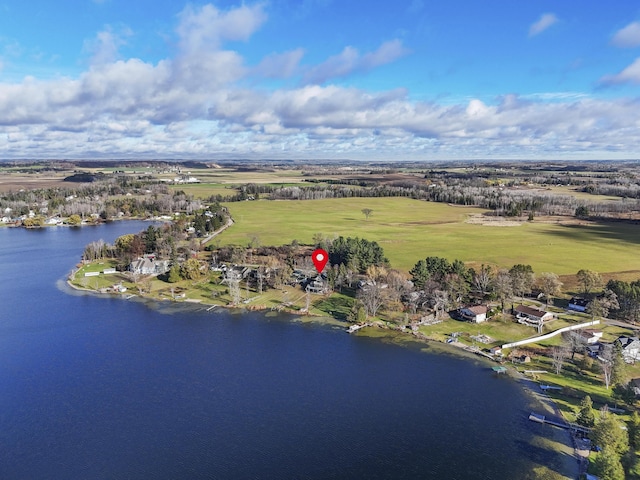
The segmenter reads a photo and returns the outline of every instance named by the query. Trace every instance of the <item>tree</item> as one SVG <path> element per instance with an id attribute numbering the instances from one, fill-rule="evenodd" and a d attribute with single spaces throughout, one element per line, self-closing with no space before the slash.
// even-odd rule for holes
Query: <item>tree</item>
<path id="1" fill-rule="evenodd" d="M 71 226 L 77 226 L 81 224 L 82 223 L 82 219 L 79 215 L 75 214 L 73 214 L 66 219 L 65 223 Z"/>
<path id="2" fill-rule="evenodd" d="M 578 331 L 570 331 L 563 334 L 563 339 L 567 345 L 571 352 L 571 360 L 573 360 L 576 353 L 584 351 L 585 341 Z"/>
<path id="3" fill-rule="evenodd" d="M 584 205 L 580 205 L 582 206 L 578 206 L 575 210 L 575 217 L 582 218 L 588 218 L 589 216 L 589 208 Z"/>
<path id="4" fill-rule="evenodd" d="M 504 311 L 505 307 L 505 300 L 510 299 L 513 294 L 513 290 L 512 286 L 511 277 L 508 271 L 504 269 L 500 269 L 495 278 L 493 286 L 496 297 L 501 301 L 502 310 Z"/>
<path id="5" fill-rule="evenodd" d="M 594 469 L 599 478 L 606 480 L 625 480 L 625 473 L 618 454 L 610 447 L 607 446 L 602 448 L 594 462 Z"/>
<path id="6" fill-rule="evenodd" d="M 550 304 L 554 295 L 558 295 L 563 284 L 559 279 L 558 275 L 554 273 L 548 272 L 543 272 L 538 279 L 538 284 L 541 291 L 544 294 L 547 304 Z"/>
<path id="7" fill-rule="evenodd" d="M 590 396 L 586 395 L 582 400 L 580 404 L 580 409 L 576 419 L 576 423 L 585 427 L 590 428 L 595 425 L 595 413 L 593 409 L 593 404 Z"/>
<path id="8" fill-rule="evenodd" d="M 180 272 L 180 267 L 176 264 L 174 264 L 170 269 L 168 273 L 167 280 L 170 283 L 174 283 L 178 282 L 183 279 L 182 278 Z"/>
<path id="9" fill-rule="evenodd" d="M 359 289 L 357 296 L 364 307 L 368 316 L 374 317 L 379 309 L 384 303 L 384 292 L 380 285 L 371 280 L 368 284 Z"/>
<path id="10" fill-rule="evenodd" d="M 628 449 L 629 445 L 628 432 L 622 428 L 626 426 L 616 418 L 604 407 L 600 412 L 600 418 L 596 421 L 595 425 L 591 431 L 590 437 L 594 444 L 604 449 L 607 447 L 612 448 L 617 455 L 623 455 Z"/>
<path id="11" fill-rule="evenodd" d="M 531 292 L 535 279 L 534 273 L 532 268 L 530 265 L 518 264 L 512 267 L 509 271 L 513 292 L 517 297 L 522 297 L 526 294 Z"/>
<path id="12" fill-rule="evenodd" d="M 603 380 L 607 389 L 609 389 L 611 382 L 613 370 L 613 360 L 614 356 L 612 348 L 606 348 L 600 356 L 600 368 L 603 375 Z"/>
<path id="13" fill-rule="evenodd" d="M 196 280 L 200 278 L 202 274 L 200 268 L 200 264 L 198 260 L 194 258 L 190 258 L 185 261 L 181 267 L 180 272 L 181 270 L 181 276 L 186 279 L 192 280 Z"/>
<path id="14" fill-rule="evenodd" d="M 427 265 L 425 260 L 419 260 L 409 272 L 412 277 L 412 281 L 417 289 L 422 289 L 430 278 L 430 274 L 428 270 Z"/>
<path id="15" fill-rule="evenodd" d="M 582 269 L 577 272 L 576 276 L 579 283 L 582 287 L 583 294 L 589 294 L 591 290 L 600 287 L 602 284 L 602 280 L 598 272 L 586 269 Z"/>
<path id="16" fill-rule="evenodd" d="M 473 287 L 475 291 L 484 295 L 488 293 L 493 280 L 493 273 L 491 268 L 483 263 L 479 272 L 474 272 L 472 281 L 473 283 Z"/>
<path id="17" fill-rule="evenodd" d="M 611 309 L 616 309 L 620 307 L 617 299 L 617 295 L 611 290 L 605 289 L 604 296 L 593 299 L 587 306 L 586 311 L 591 315 L 593 320 L 597 317 L 607 317 Z"/>
<path id="18" fill-rule="evenodd" d="M 614 385 L 621 385 L 626 384 L 627 370 L 627 366 L 624 360 L 622 348 L 620 342 L 614 342 L 613 346 L 612 355 L 613 353 L 612 360 L 611 383 Z"/>
<path id="19" fill-rule="evenodd" d="M 640 449 L 640 416 L 637 411 L 634 411 L 631 416 L 630 420 L 627 427 L 628 428 L 629 442 L 631 447 L 635 450 Z"/>
<path id="20" fill-rule="evenodd" d="M 145 253 L 153 253 L 157 251 L 157 246 L 160 235 L 160 230 L 152 225 L 150 225 L 142 234 L 142 239 L 144 243 L 145 247 Z"/>
<path id="21" fill-rule="evenodd" d="M 365 215 L 367 221 L 372 214 L 374 210 L 367 208 L 365 208 L 360 211 Z"/>
<path id="22" fill-rule="evenodd" d="M 430 299 L 434 310 L 438 318 L 445 312 L 448 307 L 449 303 L 449 299 L 448 292 L 443 290 L 436 289 L 432 293 Z"/>
<path id="23" fill-rule="evenodd" d="M 561 372 L 564 362 L 568 355 L 568 349 L 566 345 L 562 345 L 558 346 L 553 346 L 552 351 L 553 366 L 557 375 Z"/>

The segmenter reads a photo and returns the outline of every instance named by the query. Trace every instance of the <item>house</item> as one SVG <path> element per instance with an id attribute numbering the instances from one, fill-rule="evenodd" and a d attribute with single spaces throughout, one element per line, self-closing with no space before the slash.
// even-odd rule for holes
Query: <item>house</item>
<path id="1" fill-rule="evenodd" d="M 149 254 L 138 258 L 130 264 L 129 270 L 134 274 L 151 275 L 156 275 L 166 273 L 169 269 L 168 261 L 163 261 L 157 260 L 153 254 Z"/>
<path id="2" fill-rule="evenodd" d="M 589 301 L 585 299 L 578 297 L 572 297 L 568 305 L 568 309 L 580 312 L 585 312 L 588 304 L 589 304 Z"/>
<path id="3" fill-rule="evenodd" d="M 490 349 L 490 353 L 494 355 L 502 355 L 502 348 L 499 346 L 495 346 Z"/>
<path id="4" fill-rule="evenodd" d="M 635 361 L 640 360 L 640 338 L 633 336 L 630 337 L 626 336 L 620 336 L 615 342 L 620 344 L 622 348 L 622 354 L 625 362 L 630 363 L 635 363 Z"/>
<path id="5" fill-rule="evenodd" d="M 318 275 L 309 282 L 305 290 L 311 293 L 318 294 L 326 294 L 328 291 L 327 283 L 326 283 L 321 275 Z"/>
<path id="6" fill-rule="evenodd" d="M 602 345 L 598 343 L 594 344 L 592 344 L 587 346 L 585 351 L 589 356 L 593 358 L 597 358 L 602 348 Z"/>
<path id="7" fill-rule="evenodd" d="M 550 320 L 554 318 L 553 314 L 549 312 L 535 308 L 523 305 L 520 305 L 514 308 L 516 319 L 531 323 L 536 324 Z"/>
<path id="8" fill-rule="evenodd" d="M 590 329 L 579 330 L 578 334 L 580 337 L 580 339 L 589 345 L 596 344 L 602 339 L 603 334 L 602 330 Z"/>
<path id="9" fill-rule="evenodd" d="M 487 306 L 480 305 L 462 308 L 459 312 L 461 316 L 464 320 L 470 321 L 474 323 L 479 323 L 483 322 L 487 320 L 487 314 L 488 310 Z"/>

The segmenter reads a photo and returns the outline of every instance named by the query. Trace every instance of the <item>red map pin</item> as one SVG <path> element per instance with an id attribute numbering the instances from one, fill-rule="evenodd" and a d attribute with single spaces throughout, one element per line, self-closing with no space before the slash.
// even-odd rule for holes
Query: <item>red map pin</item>
<path id="1" fill-rule="evenodd" d="M 316 249 L 312 254 L 312 260 L 318 272 L 321 273 L 328 261 L 328 254 L 325 250 L 321 249 Z"/>

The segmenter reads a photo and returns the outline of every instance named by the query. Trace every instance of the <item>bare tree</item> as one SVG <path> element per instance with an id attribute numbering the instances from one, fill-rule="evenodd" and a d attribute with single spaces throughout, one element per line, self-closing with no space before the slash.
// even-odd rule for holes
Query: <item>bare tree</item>
<path id="1" fill-rule="evenodd" d="M 497 298 L 501 300 L 502 310 L 504 311 L 505 304 L 505 300 L 511 298 L 513 294 L 513 290 L 511 281 L 511 277 L 508 271 L 502 268 L 496 275 L 493 287 Z"/>
<path id="2" fill-rule="evenodd" d="M 605 384 L 606 389 L 608 390 L 610 386 L 614 370 L 614 355 L 613 348 L 606 348 L 598 358 L 600 361 L 600 369 L 603 375 L 603 380 Z"/>
<path id="3" fill-rule="evenodd" d="M 228 285 L 232 303 L 236 305 L 240 303 L 241 296 L 240 289 L 241 274 L 233 269 L 229 269 L 226 273 L 226 281 Z"/>
<path id="4" fill-rule="evenodd" d="M 368 316 L 375 316 L 380 307 L 384 304 L 384 292 L 380 285 L 375 283 L 374 281 L 370 281 L 368 285 L 363 286 L 358 292 L 357 297 L 362 303 L 366 311 Z"/>
<path id="5" fill-rule="evenodd" d="M 554 273 L 548 272 L 544 272 L 539 275 L 538 281 L 538 285 L 545 297 L 547 304 L 551 304 L 554 295 L 558 295 L 563 284 L 559 279 L 558 275 Z"/>
<path id="6" fill-rule="evenodd" d="M 483 264 L 480 269 L 473 277 L 473 286 L 475 291 L 484 295 L 488 293 L 493 280 L 493 273 L 490 267 Z"/>
<path id="7" fill-rule="evenodd" d="M 437 289 L 432 292 L 431 297 L 431 301 L 436 314 L 436 317 L 440 317 L 446 310 L 449 304 L 449 295 L 447 291 Z"/>
<path id="8" fill-rule="evenodd" d="M 571 353 L 571 360 L 574 360 L 575 353 L 583 351 L 585 346 L 585 341 L 581 335 L 579 331 L 574 330 L 565 333 L 567 334 L 563 334 L 563 339 L 567 348 Z"/>
<path id="9" fill-rule="evenodd" d="M 567 345 L 561 345 L 559 346 L 555 346 L 552 348 L 552 352 L 553 366 L 555 370 L 556 374 L 560 374 L 564 364 L 565 360 L 568 356 L 569 351 Z"/>
<path id="10" fill-rule="evenodd" d="M 374 210 L 367 208 L 365 208 L 360 211 L 365 215 L 367 221 L 372 214 Z"/>

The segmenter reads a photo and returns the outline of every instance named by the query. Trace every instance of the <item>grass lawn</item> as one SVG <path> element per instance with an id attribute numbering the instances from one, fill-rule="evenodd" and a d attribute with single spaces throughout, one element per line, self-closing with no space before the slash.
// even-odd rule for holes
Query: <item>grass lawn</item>
<path id="1" fill-rule="evenodd" d="M 257 235 L 263 245 L 277 245 L 289 243 L 295 239 L 302 243 L 311 243 L 314 234 L 319 233 L 332 237 L 338 235 L 367 238 L 379 242 L 393 266 L 407 271 L 419 260 L 428 256 L 440 256 L 476 264 L 487 263 L 508 267 L 518 263 L 531 264 L 536 272 L 552 272 L 562 275 L 575 274 L 581 267 L 601 272 L 622 272 L 637 271 L 640 278 L 640 257 L 636 254 L 640 239 L 640 226 L 622 223 L 608 223 L 573 226 L 536 222 L 526 222 L 516 227 L 503 227 L 465 223 L 469 215 L 484 212 L 478 208 L 452 206 L 403 198 L 351 198 L 301 201 L 269 201 L 239 202 L 227 204 L 236 224 L 215 239 L 222 245 L 229 244 L 247 245 L 252 237 Z M 365 207 L 374 211 L 367 221 L 361 211 Z"/>

